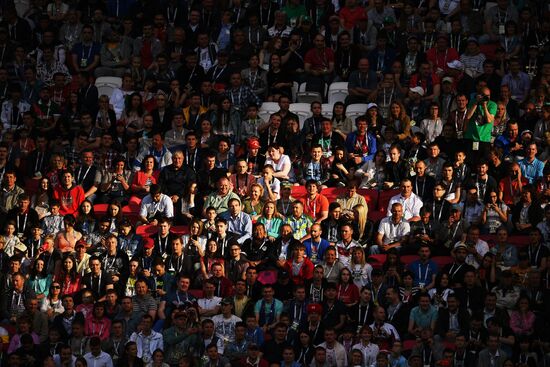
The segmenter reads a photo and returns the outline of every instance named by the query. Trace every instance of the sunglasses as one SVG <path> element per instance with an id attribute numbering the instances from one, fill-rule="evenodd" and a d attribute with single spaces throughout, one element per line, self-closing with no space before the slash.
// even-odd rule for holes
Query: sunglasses
<path id="1" fill-rule="evenodd" d="M 61 286 L 57 285 L 52 285 L 51 288 L 54 289 L 61 289 Z"/>

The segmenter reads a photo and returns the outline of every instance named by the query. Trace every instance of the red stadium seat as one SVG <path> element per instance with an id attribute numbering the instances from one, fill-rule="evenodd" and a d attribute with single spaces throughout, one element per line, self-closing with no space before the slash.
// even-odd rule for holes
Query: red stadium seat
<path id="1" fill-rule="evenodd" d="M 416 340 L 405 340 L 403 343 L 403 350 L 405 351 L 409 351 L 413 350 L 416 345 Z"/>
<path id="2" fill-rule="evenodd" d="M 400 257 L 400 261 L 406 266 L 415 261 L 419 259 L 419 256 L 417 255 L 405 255 Z"/>
<path id="3" fill-rule="evenodd" d="M 278 277 L 277 271 L 273 270 L 264 270 L 266 271 L 261 271 L 258 275 L 258 281 L 262 284 L 275 284 L 277 281 L 277 275 Z"/>
<path id="4" fill-rule="evenodd" d="M 431 260 L 437 264 L 439 270 L 440 270 L 445 266 L 453 262 L 453 258 L 450 256 L 436 256 L 431 259 Z"/>
<path id="5" fill-rule="evenodd" d="M 141 226 L 137 226 L 136 229 L 136 234 L 143 236 L 149 236 L 157 232 L 157 227 L 153 225 L 143 225 Z"/>
<path id="6" fill-rule="evenodd" d="M 184 225 L 180 225 L 182 226 L 172 226 L 170 230 L 171 232 L 180 236 L 181 236 L 190 232 L 188 226 Z"/>
<path id="7" fill-rule="evenodd" d="M 373 268 L 381 268 L 383 264 L 386 260 L 387 255 L 383 254 L 373 254 L 375 255 L 371 255 L 367 258 L 367 262 L 373 266 Z"/>
<path id="8" fill-rule="evenodd" d="M 188 292 L 193 296 L 198 299 L 203 297 L 203 290 L 199 289 L 189 289 Z"/>
<path id="9" fill-rule="evenodd" d="M 97 204 L 95 205 L 94 206 L 94 211 L 97 218 L 101 218 L 101 217 L 106 215 L 108 207 L 108 204 Z"/>

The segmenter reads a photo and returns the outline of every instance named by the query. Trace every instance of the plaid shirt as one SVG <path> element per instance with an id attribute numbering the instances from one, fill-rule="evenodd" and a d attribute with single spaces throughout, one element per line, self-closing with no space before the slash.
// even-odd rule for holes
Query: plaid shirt
<path id="1" fill-rule="evenodd" d="M 249 87 L 245 86 L 240 87 L 235 89 L 235 88 L 228 89 L 225 94 L 231 101 L 234 108 L 241 112 L 245 112 L 249 104 L 254 103 L 260 106 L 261 101 L 253 92 Z"/>
<path id="2" fill-rule="evenodd" d="M 291 226 L 293 230 L 293 234 L 295 239 L 299 240 L 307 235 L 309 229 L 313 223 L 312 219 L 304 214 L 300 218 L 296 218 L 293 216 L 286 218 L 285 223 Z"/>

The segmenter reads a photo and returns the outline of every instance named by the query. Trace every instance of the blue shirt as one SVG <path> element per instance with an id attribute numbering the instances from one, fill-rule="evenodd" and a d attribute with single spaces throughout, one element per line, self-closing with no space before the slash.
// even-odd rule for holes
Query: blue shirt
<path id="1" fill-rule="evenodd" d="M 239 239 L 237 240 L 239 244 L 243 244 L 246 240 L 251 238 L 252 232 L 252 219 L 247 213 L 241 212 L 237 217 L 233 217 L 228 210 L 223 216 L 227 220 L 228 224 L 228 231 L 235 233 L 240 235 Z"/>
<path id="2" fill-rule="evenodd" d="M 534 183 L 537 179 L 543 177 L 544 163 L 536 158 L 531 162 L 528 161 L 528 158 L 524 158 L 518 162 L 521 169 L 522 175 L 528 180 L 530 184 Z"/>
<path id="3" fill-rule="evenodd" d="M 89 45 L 85 45 L 81 42 L 79 42 L 73 46 L 72 53 L 76 55 L 77 61 L 77 65 L 80 67 L 87 67 L 93 63 L 95 56 L 100 54 L 101 45 L 94 42 Z"/>
<path id="4" fill-rule="evenodd" d="M 417 306 L 412 309 L 410 313 L 410 319 L 412 319 L 417 326 L 423 329 L 431 327 L 432 321 L 435 321 L 437 319 L 438 313 L 437 309 L 431 304 L 427 312 L 423 312 L 420 308 L 420 306 Z"/>
<path id="5" fill-rule="evenodd" d="M 412 262 L 409 266 L 409 270 L 413 273 L 414 286 L 420 286 L 422 283 L 424 287 L 430 284 L 432 280 L 433 275 L 437 274 L 438 270 L 437 264 L 430 260 L 426 264 L 422 264 L 420 260 Z"/>
<path id="6" fill-rule="evenodd" d="M 320 242 L 317 244 L 313 245 L 313 238 L 312 240 L 311 238 L 307 240 L 303 242 L 303 243 L 306 248 L 306 254 L 309 259 L 315 264 L 317 264 L 324 259 L 324 254 L 326 250 L 330 245 L 330 243 L 325 239 L 321 238 Z M 316 246 L 316 256 L 312 256 L 312 247 L 313 247 Z"/>

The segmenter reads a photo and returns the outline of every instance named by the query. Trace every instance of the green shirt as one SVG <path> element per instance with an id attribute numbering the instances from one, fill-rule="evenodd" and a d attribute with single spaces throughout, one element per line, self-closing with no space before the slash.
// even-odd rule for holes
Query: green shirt
<path id="1" fill-rule="evenodd" d="M 493 123 L 486 123 L 480 124 L 476 122 L 479 120 L 484 122 L 484 112 L 481 106 L 478 106 L 475 112 L 469 121 L 467 129 L 464 136 L 465 138 L 473 141 L 482 142 L 491 142 L 491 134 L 493 127 Z M 487 104 L 487 109 L 491 115 L 495 116 L 497 109 L 497 104 L 490 100 Z M 469 103 L 468 110 L 474 103 L 478 103 L 475 100 Z"/>

